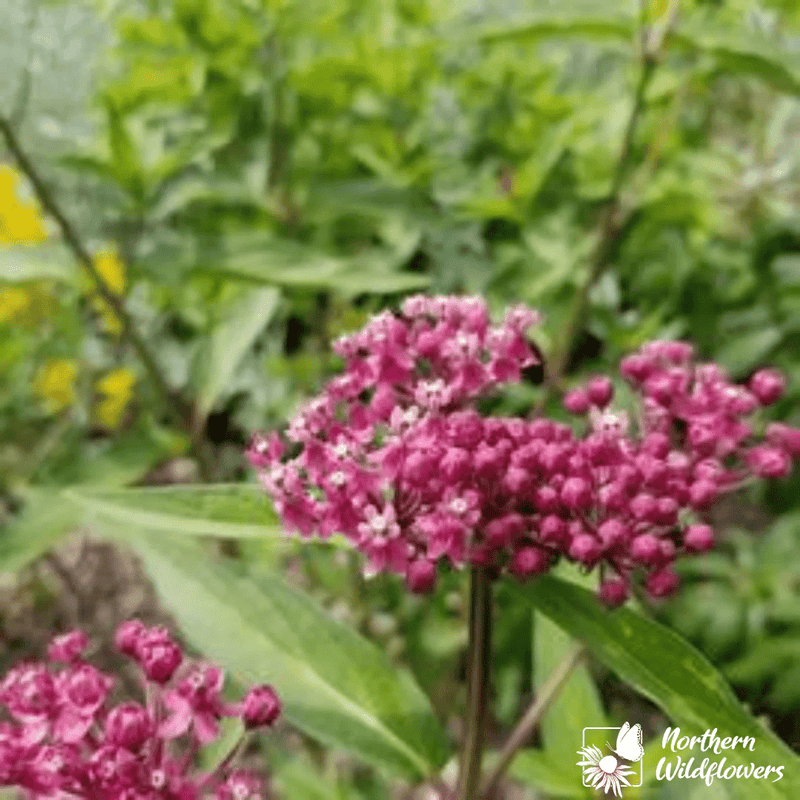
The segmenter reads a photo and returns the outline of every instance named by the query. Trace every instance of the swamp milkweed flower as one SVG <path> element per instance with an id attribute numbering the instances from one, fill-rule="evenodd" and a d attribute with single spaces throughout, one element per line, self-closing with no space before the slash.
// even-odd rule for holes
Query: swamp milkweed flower
<path id="1" fill-rule="evenodd" d="M 48 649 L 48 663 L 21 663 L 12 668 L 0 683 L 0 706 L 4 706 L 9 720 L 0 723 L 0 786 L 20 788 L 28 800 L 263 800 L 266 784 L 260 775 L 235 768 L 226 756 L 212 772 L 194 772 L 194 754 L 218 737 L 221 717 L 240 717 L 247 731 L 273 724 L 280 711 L 280 701 L 271 686 L 252 687 L 241 703 L 227 703 L 221 699 L 223 671 L 206 664 L 186 665 L 181 649 L 164 628 L 148 628 L 136 619 L 119 626 L 115 641 L 118 650 L 135 660 L 142 671 L 147 697 L 145 704 L 129 700 L 110 707 L 109 698 L 115 680 L 82 659 L 89 640 L 82 631 L 74 631 L 55 638 Z M 230 752 L 237 752 L 240 742 Z"/>
<path id="2" fill-rule="evenodd" d="M 333 349 L 345 360 L 344 373 L 336 377 L 291 420 L 285 436 L 256 434 L 247 452 L 287 529 L 305 536 L 342 533 L 366 556 L 368 573 L 388 571 L 403 575 L 411 591 L 428 592 L 435 584 L 438 563 L 482 565 L 523 579 L 550 569 L 561 558 L 601 571 L 600 596 L 609 606 L 625 602 L 633 575 L 642 575 L 646 591 L 653 596 L 669 595 L 679 584 L 672 565 L 677 557 L 710 549 L 715 534 L 700 516 L 718 497 L 754 477 L 778 478 L 786 475 L 800 452 L 800 431 L 778 423 L 761 431 L 751 417 L 758 408 L 775 402 L 784 390 L 783 377 L 771 370 L 758 371 L 747 385 L 734 384 L 717 364 L 696 364 L 692 347 L 684 342 L 652 342 L 622 361 L 620 371 L 634 395 L 639 423 L 635 430 L 624 412 L 612 409 L 614 387 L 609 377 L 599 376 L 564 396 L 565 409 L 584 420 L 582 433 L 554 420 L 479 415 L 473 403 L 504 384 L 519 381 L 523 370 L 539 359 L 525 332 L 540 319 L 538 313 L 520 306 L 510 308 L 501 324 L 493 326 L 481 298 L 413 296 L 396 313 L 382 312 L 357 333 L 337 340 Z"/>

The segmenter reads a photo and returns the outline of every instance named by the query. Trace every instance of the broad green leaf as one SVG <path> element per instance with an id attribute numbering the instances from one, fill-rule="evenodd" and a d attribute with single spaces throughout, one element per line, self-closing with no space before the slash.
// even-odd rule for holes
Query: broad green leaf
<path id="1" fill-rule="evenodd" d="M 436 771 L 446 759 L 444 736 L 422 692 L 407 672 L 394 668 L 380 649 L 328 616 L 307 597 L 290 588 L 274 574 L 244 579 L 223 563 L 212 563 L 196 543 L 175 537 L 140 536 L 132 540 L 162 598 L 190 640 L 211 659 L 225 665 L 243 683 L 269 682 L 275 686 L 283 700 L 286 720 L 325 744 L 347 750 L 372 764 L 409 777 L 423 777 Z"/>
<path id="2" fill-rule="evenodd" d="M 69 283 L 77 282 L 79 271 L 71 254 L 63 244 L 47 244 L 33 246 L 29 245 L 5 248 L 0 251 L 0 282 L 18 282 L 42 280 L 53 280 Z"/>
<path id="3" fill-rule="evenodd" d="M 540 723 L 540 730 L 543 744 L 547 757 L 555 764 L 568 763 L 578 748 L 576 744 L 576 732 L 586 727 L 602 727 L 607 723 L 594 682 L 586 666 L 581 664 L 576 669 Z M 534 685 L 537 691 L 552 672 L 558 666 L 574 645 L 574 640 L 558 626 L 542 614 L 535 612 L 533 625 Z"/>
<path id="4" fill-rule="evenodd" d="M 580 758 L 577 752 L 580 747 L 580 729 L 572 735 L 573 743 L 578 742 L 573 748 L 573 753 L 566 759 L 554 760 L 541 750 L 524 750 L 518 753 L 509 769 L 510 775 L 524 784 L 555 798 L 592 798 L 593 794 L 590 789 L 582 786 L 581 768 L 577 764 Z"/>
<path id="5" fill-rule="evenodd" d="M 213 333 L 205 358 L 202 363 L 198 407 L 203 416 L 208 415 L 222 395 L 240 363 L 259 335 L 271 320 L 278 305 L 279 291 L 270 287 L 249 291 L 228 313 Z"/>
<path id="6" fill-rule="evenodd" d="M 430 283 L 426 275 L 397 271 L 397 257 L 392 253 L 376 248 L 362 255 L 347 258 L 331 255 L 295 242 L 255 235 L 229 236 L 221 246 L 209 248 L 198 260 L 198 269 L 280 287 L 333 290 L 348 295 L 367 293 L 397 293 L 423 288 Z"/>
<path id="7" fill-rule="evenodd" d="M 258 486 L 243 484 L 220 484 L 134 488 L 99 490 L 74 488 L 64 491 L 64 496 L 91 514 L 93 519 L 100 524 L 121 524 L 180 535 L 249 538 L 274 537 L 281 534 L 281 526 L 269 499 Z"/>
<path id="8" fill-rule="evenodd" d="M 716 727 L 723 735 L 755 737 L 755 753 L 739 749 L 725 750 L 729 764 L 749 764 L 752 760 L 762 764 L 785 765 L 784 777 L 778 784 L 767 781 L 743 781 L 736 785 L 735 791 L 751 798 L 757 790 L 759 799 L 796 798 L 800 789 L 800 759 L 776 736 L 745 710 L 723 678 L 701 654 L 672 630 L 640 616 L 625 607 L 612 612 L 603 608 L 592 593 L 549 576 L 543 576 L 527 586 L 518 589 L 519 595 L 573 636 L 583 641 L 595 655 L 621 678 L 658 705 L 684 733 L 695 735 Z"/>
<path id="9" fill-rule="evenodd" d="M 792 65 L 790 52 L 782 50 L 773 43 L 751 31 L 732 27 L 722 28 L 716 23 L 712 24 L 691 20 L 682 24 L 669 36 L 668 45 L 674 48 L 712 56 L 723 71 L 755 77 L 770 85 L 777 90 L 791 95 L 800 95 L 800 74 Z"/>
<path id="10" fill-rule="evenodd" d="M 57 543 L 60 539 L 80 524 L 80 514 L 74 506 L 56 492 L 43 489 L 31 489 L 26 492 L 24 499 L 25 504 L 19 516 L 0 531 L 0 572 L 15 572 L 25 567 Z"/>

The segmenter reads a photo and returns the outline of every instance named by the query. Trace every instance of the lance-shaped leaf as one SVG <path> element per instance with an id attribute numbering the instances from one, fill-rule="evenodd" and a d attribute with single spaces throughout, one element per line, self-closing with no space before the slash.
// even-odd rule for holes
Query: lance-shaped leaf
<path id="1" fill-rule="evenodd" d="M 64 491 L 62 495 L 84 510 L 87 520 L 102 528 L 115 525 L 125 525 L 148 530 L 195 536 L 214 536 L 234 538 L 250 538 L 273 537 L 280 534 L 281 527 L 270 500 L 258 486 L 243 484 L 219 484 L 215 485 L 200 485 L 111 489 L 87 489 L 77 488 Z"/>
<path id="2" fill-rule="evenodd" d="M 725 757 L 728 765 L 749 764 L 783 766 L 783 777 L 777 782 L 772 782 L 775 775 L 765 780 L 725 781 L 735 796 L 749 797 L 758 796 L 760 800 L 797 797 L 800 792 L 800 759 L 776 736 L 745 710 L 721 675 L 697 650 L 671 629 L 645 618 L 626 608 L 609 611 L 602 607 L 593 593 L 550 576 L 544 576 L 518 590 L 519 595 L 573 636 L 585 642 L 594 655 L 628 683 L 659 706 L 681 730 L 681 734 L 696 735 L 716 728 L 720 737 L 751 736 L 755 741 L 754 751 L 740 747 L 723 751 L 720 755 L 710 754 L 712 760 Z M 693 753 L 683 752 L 684 760 L 692 755 L 704 757 L 710 755 L 699 751 Z"/>
<path id="3" fill-rule="evenodd" d="M 189 639 L 210 659 L 226 666 L 243 683 L 267 682 L 273 684 L 281 696 L 288 721 L 326 745 L 342 748 L 381 768 L 410 777 L 423 777 L 436 771 L 446 759 L 444 736 L 426 698 L 408 673 L 392 666 L 385 654 L 354 631 L 331 619 L 322 609 L 274 575 L 245 578 L 224 564 L 212 562 L 195 542 L 174 537 L 139 536 L 132 539 L 160 595 Z"/>

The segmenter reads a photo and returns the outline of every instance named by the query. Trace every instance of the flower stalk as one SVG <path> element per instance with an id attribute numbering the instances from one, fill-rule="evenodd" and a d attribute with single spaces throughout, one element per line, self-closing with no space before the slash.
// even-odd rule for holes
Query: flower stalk
<path id="1" fill-rule="evenodd" d="M 473 566 L 470 573 L 469 635 L 467 673 L 467 708 L 465 731 L 456 796 L 457 800 L 477 800 L 480 781 L 482 756 L 485 734 L 485 720 L 490 681 L 492 589 L 490 575 L 485 567 Z"/>
<path id="2" fill-rule="evenodd" d="M 517 752 L 525 743 L 550 707 L 558 697 L 574 671 L 584 658 L 586 651 L 583 644 L 577 642 L 567 653 L 564 658 L 555 668 L 541 687 L 533 702 L 518 723 L 501 749 L 497 762 L 483 784 L 481 796 L 487 800 L 493 796 L 502 778 Z"/>

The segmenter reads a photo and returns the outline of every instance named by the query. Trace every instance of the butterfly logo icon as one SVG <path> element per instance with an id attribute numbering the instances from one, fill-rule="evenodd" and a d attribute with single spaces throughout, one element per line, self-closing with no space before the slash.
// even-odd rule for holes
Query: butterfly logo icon
<path id="1" fill-rule="evenodd" d="M 628 761 L 637 762 L 641 760 L 644 754 L 644 748 L 642 742 L 642 727 L 638 723 L 631 727 L 630 723 L 626 721 L 620 728 L 616 740 L 616 747 L 612 747 L 610 743 L 607 743 L 609 748 L 618 756 Z"/>
<path id="2" fill-rule="evenodd" d="M 640 763 L 638 784 L 632 784 L 629 779 L 636 773 L 627 764 L 642 762 L 644 751 L 642 740 L 642 728 L 640 724 L 631 725 L 627 721 L 619 728 L 584 728 L 583 748 L 576 752 L 583 757 L 577 764 L 582 768 L 584 785 L 621 798 L 625 787 L 642 785 L 642 768 Z M 587 733 L 604 731 L 617 730 L 616 746 L 606 742 L 607 747 L 614 755 L 606 755 L 597 745 L 587 743 L 586 738 Z"/>

